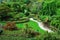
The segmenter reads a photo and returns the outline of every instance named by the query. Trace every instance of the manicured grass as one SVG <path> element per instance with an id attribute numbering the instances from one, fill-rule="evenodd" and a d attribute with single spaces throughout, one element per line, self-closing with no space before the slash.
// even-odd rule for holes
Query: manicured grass
<path id="1" fill-rule="evenodd" d="M 30 27 L 34 28 L 32 29 L 39 32 L 42 34 L 44 34 L 46 32 L 40 28 L 36 22 L 30 20 L 29 22 L 24 23 L 18 23 L 15 25 L 19 28 L 23 28 L 27 25 L 24 25 L 27 23 L 29 26 Z M 4 25 L 6 23 L 2 22 L 0 22 Z"/>
<path id="2" fill-rule="evenodd" d="M 33 21 L 29 21 L 28 23 L 30 27 L 31 27 L 35 30 L 41 32 L 39 33 L 44 34 L 46 32 L 40 28 L 37 23 Z"/>
<path id="3" fill-rule="evenodd" d="M 23 28 L 24 27 L 24 23 L 19 23 L 15 25 L 19 28 Z"/>
<path id="4" fill-rule="evenodd" d="M 37 23 L 33 21 L 28 21 L 30 22 L 25 22 L 30 26 L 28 27 L 32 27 L 35 31 L 41 32 L 39 33 L 44 34 L 46 32 L 40 28 Z M 17 27 L 20 28 L 24 28 L 25 27 L 25 23 L 19 23 L 15 25 L 19 26 Z"/>

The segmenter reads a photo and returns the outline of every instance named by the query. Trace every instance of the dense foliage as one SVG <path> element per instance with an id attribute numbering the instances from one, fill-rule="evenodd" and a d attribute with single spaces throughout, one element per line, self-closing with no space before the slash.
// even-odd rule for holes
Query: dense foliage
<path id="1" fill-rule="evenodd" d="M 60 33 L 60 6 L 59 3 L 60 3 L 60 1 L 57 1 L 57 0 L 51 0 L 49 1 L 49 0 L 46 0 L 42 3 L 42 7 L 39 14 L 40 14 L 39 17 L 41 21 L 43 21 L 44 23 L 47 23 L 47 25 L 49 25 L 51 27 L 51 29 L 53 29 L 53 31 L 55 31 L 56 34 L 52 33 L 52 34 L 50 33 L 50 34 L 48 33 L 45 37 L 43 37 L 44 40 L 60 40 L 60 38 L 59 37 L 60 37 L 60 34 L 59 34 Z M 59 36 L 59 37 L 58 37 Z"/>
<path id="2" fill-rule="evenodd" d="M 57 28 L 59 27 L 60 22 L 59 19 L 60 21 L 60 17 L 59 13 L 60 15 L 59 10 L 60 8 L 57 6 L 60 6 L 58 3 L 59 3 L 59 2 L 55 0 L 50 0 L 52 1 L 45 0 L 42 5 L 43 5 L 40 12 L 40 16 L 39 14 L 41 20 L 44 22 L 46 22 L 51 26 L 53 26 Z"/>
<path id="3" fill-rule="evenodd" d="M 30 17 L 35 17 L 35 19 L 38 19 L 41 20 L 43 23 L 46 23 L 48 26 L 50 26 L 50 28 L 54 31 L 54 33 L 47 33 L 41 36 L 39 35 L 39 37 L 36 37 L 36 40 L 60 40 L 60 34 L 59 33 L 60 33 L 60 0 L 44 0 L 44 1 L 40 1 L 40 0 L 22 0 L 17 3 L 17 2 L 13 2 L 13 3 L 3 3 L 0 5 L 0 21 L 13 21 L 14 20 L 14 21 L 24 21 Z M 28 37 L 29 35 L 32 36 L 31 33 L 33 33 L 33 30 L 32 31 L 27 27 L 27 29 L 24 29 L 24 32 L 26 32 L 26 30 L 29 30 L 27 31 L 28 33 L 27 32 L 25 36 L 28 34 Z M 31 33 L 29 34 L 29 31 L 31 31 Z M 35 15 L 33 16 L 33 15 Z M 35 33 L 35 32 L 34 32 Z M 38 34 L 39 34 L 39 33 Z"/>

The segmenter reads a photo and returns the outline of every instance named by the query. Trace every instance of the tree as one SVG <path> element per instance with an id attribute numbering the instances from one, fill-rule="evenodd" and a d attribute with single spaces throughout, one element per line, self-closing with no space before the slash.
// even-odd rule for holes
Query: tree
<path id="1" fill-rule="evenodd" d="M 8 14 L 11 10 L 9 7 L 4 4 L 1 4 L 0 7 L 0 19 L 3 20 L 8 20 L 10 17 Z"/>

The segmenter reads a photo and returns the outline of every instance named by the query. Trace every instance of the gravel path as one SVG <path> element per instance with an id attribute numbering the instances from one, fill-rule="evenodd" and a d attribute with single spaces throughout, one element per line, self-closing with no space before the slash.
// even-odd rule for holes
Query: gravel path
<path id="1" fill-rule="evenodd" d="M 37 23 L 38 23 L 39 27 L 44 30 L 49 32 L 53 32 L 53 31 L 49 29 L 49 28 L 44 26 L 43 23 L 33 19 L 34 18 L 31 18 L 29 19 Z"/>

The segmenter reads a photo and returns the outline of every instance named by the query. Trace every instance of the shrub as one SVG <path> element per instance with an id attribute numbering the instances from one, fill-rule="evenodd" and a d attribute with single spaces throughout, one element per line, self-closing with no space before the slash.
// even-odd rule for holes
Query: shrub
<path id="1" fill-rule="evenodd" d="M 7 22 L 5 26 L 4 27 L 5 30 L 17 30 L 16 23 L 14 22 Z"/>
<path id="2" fill-rule="evenodd" d="M 3 30 L 0 30 L 0 36 L 2 34 Z"/>

